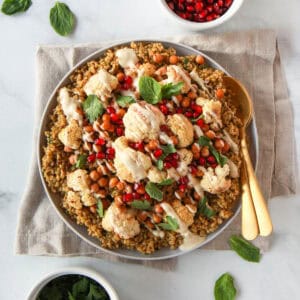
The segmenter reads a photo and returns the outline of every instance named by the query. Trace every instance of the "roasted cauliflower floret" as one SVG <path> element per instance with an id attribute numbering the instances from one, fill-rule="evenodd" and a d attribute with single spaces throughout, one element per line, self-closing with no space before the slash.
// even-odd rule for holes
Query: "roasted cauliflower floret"
<path id="1" fill-rule="evenodd" d="M 68 205 L 76 209 L 80 209 L 82 208 L 82 204 L 80 198 L 80 194 L 73 191 L 68 191 L 65 200 Z"/>
<path id="2" fill-rule="evenodd" d="M 97 202 L 96 198 L 88 191 L 86 190 L 87 191 L 83 191 L 82 194 L 81 200 L 84 206 L 91 206 L 96 204 Z"/>
<path id="3" fill-rule="evenodd" d="M 156 69 L 156 68 L 153 64 L 149 63 L 144 63 L 146 64 L 142 64 L 139 69 L 141 69 L 143 71 L 143 75 L 147 76 L 151 76 L 155 73 Z"/>
<path id="4" fill-rule="evenodd" d="M 222 126 L 221 112 L 222 108 L 222 103 L 219 101 L 211 100 L 200 97 L 195 100 L 197 104 L 202 106 L 203 114 L 204 121 L 208 124 L 212 124 L 215 125 L 216 129 L 221 128 Z"/>
<path id="5" fill-rule="evenodd" d="M 191 123 L 184 115 L 180 114 L 176 114 L 168 116 L 167 120 L 167 124 L 170 128 L 173 133 L 178 137 L 178 145 L 181 149 L 182 148 L 189 146 L 193 141 L 194 135 L 193 125 Z"/>
<path id="6" fill-rule="evenodd" d="M 123 120 L 125 128 L 125 136 L 129 139 L 136 142 L 143 140 L 157 139 L 160 131 L 160 125 L 165 124 L 165 117 L 158 108 L 145 102 L 138 102 L 140 103 L 135 103 L 130 106 L 126 114 L 124 115 Z"/>
<path id="7" fill-rule="evenodd" d="M 135 217 L 135 211 L 131 209 L 123 210 L 119 209 L 113 202 L 110 206 L 105 213 L 104 217 L 102 220 L 102 225 L 105 230 L 118 234 L 121 238 L 128 239 L 133 237 L 140 233 L 140 226 L 138 222 Z"/>
<path id="8" fill-rule="evenodd" d="M 200 183 L 202 188 L 206 191 L 212 194 L 215 194 L 224 192 L 230 188 L 231 184 L 231 180 L 226 178 L 226 176 L 228 176 L 230 172 L 229 166 L 226 164 L 222 167 L 218 165 L 214 170 L 210 166 L 208 169 L 205 173 Z"/>
<path id="9" fill-rule="evenodd" d="M 195 212 L 192 212 L 190 209 L 183 205 L 181 203 L 179 200 L 176 200 L 172 202 L 172 206 L 179 217 L 187 226 L 189 226 L 194 223 L 194 218 Z"/>
<path id="10" fill-rule="evenodd" d="M 179 167 L 178 165 L 177 171 L 181 176 L 185 176 L 187 175 L 189 171 L 189 167 L 188 166 L 192 161 L 193 157 L 193 153 L 189 150 L 185 149 L 180 149 L 178 152 L 180 160 Z"/>
<path id="11" fill-rule="evenodd" d="M 114 165 L 116 169 L 117 175 L 120 179 L 125 181 L 132 182 L 139 181 L 147 177 L 147 173 L 150 168 L 152 164 L 150 157 L 139 151 L 136 151 L 129 147 L 128 146 L 128 140 L 124 137 L 119 137 L 113 144 L 114 149 L 115 147 L 116 154 L 114 162 Z"/>
<path id="12" fill-rule="evenodd" d="M 191 88 L 192 88 L 191 79 L 189 75 L 185 70 L 180 67 L 176 65 L 170 65 L 168 66 L 167 67 L 167 78 L 166 83 L 176 83 L 183 82 L 183 86 L 181 90 L 182 93 L 188 93 Z"/>
<path id="13" fill-rule="evenodd" d="M 100 69 L 95 75 L 91 76 L 85 85 L 83 89 L 87 95 L 95 95 L 99 97 L 102 101 L 106 101 L 106 99 L 110 97 L 113 90 L 117 88 L 118 82 L 117 78 L 109 73 L 105 70 L 104 69 Z"/>
<path id="14" fill-rule="evenodd" d="M 150 181 L 155 183 L 159 183 L 166 179 L 167 175 L 168 174 L 164 171 L 160 171 L 157 167 L 153 166 L 149 169 L 147 176 Z"/>
<path id="15" fill-rule="evenodd" d="M 64 145 L 73 149 L 77 149 L 80 147 L 82 140 L 82 128 L 81 128 L 76 120 L 71 120 L 71 122 L 64 128 L 59 132 L 58 137 L 59 139 Z"/>
<path id="16" fill-rule="evenodd" d="M 67 186 L 75 191 L 81 191 L 81 192 L 85 191 L 89 189 L 89 184 L 90 182 L 89 177 L 86 170 L 78 169 L 73 172 L 68 174 L 67 177 Z"/>
<path id="17" fill-rule="evenodd" d="M 134 50 L 130 48 L 123 48 L 116 51 L 116 55 L 118 59 L 119 65 L 124 68 L 131 68 L 135 67 L 136 63 L 138 62 L 138 58 Z"/>

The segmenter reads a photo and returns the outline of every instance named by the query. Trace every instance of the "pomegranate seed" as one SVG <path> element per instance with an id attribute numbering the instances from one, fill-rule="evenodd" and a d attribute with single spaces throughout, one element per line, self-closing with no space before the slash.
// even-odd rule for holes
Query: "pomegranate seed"
<path id="1" fill-rule="evenodd" d="M 202 128 L 205 124 L 203 119 L 198 119 L 200 120 L 196 120 L 198 121 L 196 122 L 198 126 Z"/>
<path id="2" fill-rule="evenodd" d="M 163 150 L 162 149 L 159 149 L 155 150 L 153 154 L 155 158 L 159 158 L 163 153 Z"/>
<path id="3" fill-rule="evenodd" d="M 111 121 L 114 122 L 118 121 L 119 119 L 119 115 L 115 113 L 112 113 L 110 116 Z"/>
<path id="4" fill-rule="evenodd" d="M 210 165 L 214 170 L 216 168 L 218 164 L 216 163 Z"/>
<path id="5" fill-rule="evenodd" d="M 147 192 L 146 194 L 145 192 L 144 197 L 146 200 L 150 200 L 151 198 L 149 194 Z"/>
<path id="6" fill-rule="evenodd" d="M 168 5 L 171 10 L 174 10 L 174 3 L 173 2 L 169 2 Z"/>
<path id="7" fill-rule="evenodd" d="M 194 6 L 190 5 L 186 7 L 186 10 L 189 12 L 194 12 Z"/>
<path id="8" fill-rule="evenodd" d="M 130 89 L 131 85 L 130 87 L 129 85 L 125 83 L 120 87 L 124 90 L 126 90 Z"/>
<path id="9" fill-rule="evenodd" d="M 207 1 L 207 3 L 211 4 L 215 1 L 213 0 L 205 0 Z"/>
<path id="10" fill-rule="evenodd" d="M 125 76 L 124 80 L 125 84 L 128 84 L 126 85 L 131 86 L 133 82 L 133 80 L 131 76 Z"/>
<path id="11" fill-rule="evenodd" d="M 207 161 L 209 164 L 213 164 L 216 163 L 216 160 L 214 156 L 211 155 L 207 157 Z"/>
<path id="12" fill-rule="evenodd" d="M 106 150 L 106 154 L 108 159 L 113 159 L 115 156 L 115 149 L 111 147 L 108 147 Z"/>
<path id="13" fill-rule="evenodd" d="M 222 7 L 224 5 L 224 1 L 222 0 L 218 0 L 217 4 L 218 4 L 219 7 Z"/>
<path id="14" fill-rule="evenodd" d="M 132 193 L 133 199 L 140 199 L 140 194 L 136 193 L 138 192 L 134 192 Z"/>
<path id="15" fill-rule="evenodd" d="M 183 19 L 187 19 L 187 17 L 186 13 L 179 13 L 179 16 L 183 18 Z"/>
<path id="16" fill-rule="evenodd" d="M 106 142 L 104 138 L 99 138 L 97 139 L 96 139 L 94 143 L 97 145 L 101 145 L 102 146 L 106 144 Z"/>
<path id="17" fill-rule="evenodd" d="M 203 9 L 204 6 L 202 2 L 197 2 L 195 5 L 195 9 L 198 13 L 199 12 Z"/>
<path id="18" fill-rule="evenodd" d="M 168 115 L 168 109 L 166 105 L 163 104 L 159 106 L 160 109 L 162 113 L 166 115 L 167 113 Z"/>
<path id="19" fill-rule="evenodd" d="M 181 3 L 178 4 L 178 9 L 183 11 L 184 9 L 184 5 Z"/>
<path id="20" fill-rule="evenodd" d="M 119 127 L 117 129 L 116 127 L 116 132 L 117 136 L 121 136 L 125 133 L 124 132 L 123 128 Z"/>
<path id="21" fill-rule="evenodd" d="M 227 7 L 227 8 L 232 4 L 232 0 L 225 0 L 225 7 Z"/>
<path id="22" fill-rule="evenodd" d="M 115 123 L 119 125 L 123 125 L 123 121 L 124 120 L 120 119 L 115 122 Z"/>
<path id="23" fill-rule="evenodd" d="M 212 5 L 208 5 L 210 6 L 206 6 L 208 7 L 206 8 L 209 13 L 213 12 L 213 6 Z"/>
<path id="24" fill-rule="evenodd" d="M 113 107 L 109 106 L 110 107 L 106 107 L 108 108 L 106 109 L 109 114 L 112 114 L 116 112 L 116 111 Z"/>
<path id="25" fill-rule="evenodd" d="M 138 190 L 140 188 L 144 188 L 144 185 L 141 183 L 135 183 L 134 186 L 134 190 Z"/>
<path id="26" fill-rule="evenodd" d="M 186 0 L 187 3 L 192 4 L 194 3 L 194 0 Z"/>
<path id="27" fill-rule="evenodd" d="M 180 177 L 179 182 L 181 184 L 187 184 L 188 182 L 188 177 L 186 176 L 182 177 Z"/>
<path id="28" fill-rule="evenodd" d="M 193 117 L 193 112 L 190 111 L 186 111 L 185 114 L 186 117 L 189 118 Z"/>
<path id="29" fill-rule="evenodd" d="M 213 16 L 212 15 L 208 15 L 206 18 L 207 23 L 208 22 L 213 20 Z"/>
<path id="30" fill-rule="evenodd" d="M 164 162 L 164 166 L 167 170 L 168 169 L 172 168 L 172 166 L 171 162 Z"/>
<path id="31" fill-rule="evenodd" d="M 177 108 L 176 111 L 176 113 L 181 114 L 183 113 L 183 109 L 181 108 Z"/>
<path id="32" fill-rule="evenodd" d="M 193 104 L 191 108 L 192 108 L 192 110 L 200 114 L 202 113 L 202 106 L 194 104 Z"/>
<path id="33" fill-rule="evenodd" d="M 193 113 L 193 118 L 195 118 L 199 117 L 200 113 L 196 112 Z"/>
<path id="34" fill-rule="evenodd" d="M 204 157 L 200 157 L 199 159 L 199 163 L 201 166 L 205 166 L 206 162 L 205 158 Z"/>
<path id="35" fill-rule="evenodd" d="M 166 125 L 161 125 L 160 128 L 160 130 L 164 132 L 168 132 L 169 130 L 168 126 Z"/>
<path id="36" fill-rule="evenodd" d="M 134 148 L 139 151 L 144 151 L 144 146 L 143 142 L 137 142 L 139 143 L 135 143 Z"/>
<path id="37" fill-rule="evenodd" d="M 105 157 L 105 153 L 101 152 L 98 152 L 96 156 L 97 159 L 104 159 Z"/>
<path id="38" fill-rule="evenodd" d="M 199 13 L 200 18 L 204 19 L 207 15 L 207 13 L 208 13 L 206 9 L 205 9 Z"/>
<path id="39" fill-rule="evenodd" d="M 133 199 L 133 194 L 131 193 L 126 193 L 128 194 L 124 194 L 123 197 L 123 202 L 127 203 L 132 201 Z"/>
<path id="40" fill-rule="evenodd" d="M 177 168 L 178 166 L 178 162 L 175 160 L 172 161 L 167 163 L 169 163 L 173 166 L 171 167 Z"/>
<path id="41" fill-rule="evenodd" d="M 93 153 L 89 155 L 87 159 L 89 163 L 93 163 L 94 162 L 96 158 L 96 154 L 94 153 Z"/>
<path id="42" fill-rule="evenodd" d="M 171 155 L 172 159 L 177 160 L 179 160 L 179 155 L 176 151 L 176 153 L 172 153 Z"/>
<path id="43" fill-rule="evenodd" d="M 186 190 L 187 186 L 186 184 L 180 184 L 179 186 L 179 190 L 182 192 L 184 192 Z"/>
<path id="44" fill-rule="evenodd" d="M 197 167 L 193 166 L 192 165 L 191 170 L 192 175 L 196 175 L 198 171 Z"/>

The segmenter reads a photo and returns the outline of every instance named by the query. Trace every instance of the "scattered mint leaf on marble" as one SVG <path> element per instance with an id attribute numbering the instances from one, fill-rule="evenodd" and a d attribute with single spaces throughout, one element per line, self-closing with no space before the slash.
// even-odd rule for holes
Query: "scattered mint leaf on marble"
<path id="1" fill-rule="evenodd" d="M 7 15 L 12 15 L 20 12 L 24 12 L 28 10 L 32 3 L 31 0 L 4 0 L 1 7 L 1 12 Z"/>
<path id="2" fill-rule="evenodd" d="M 236 295 L 236 289 L 234 285 L 234 281 L 232 276 L 228 273 L 225 273 L 219 277 L 215 284 L 214 290 L 214 294 L 215 300 L 234 300 Z"/>

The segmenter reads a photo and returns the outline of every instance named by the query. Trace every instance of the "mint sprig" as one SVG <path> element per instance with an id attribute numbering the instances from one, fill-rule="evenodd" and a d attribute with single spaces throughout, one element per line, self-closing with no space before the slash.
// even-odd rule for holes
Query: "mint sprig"
<path id="1" fill-rule="evenodd" d="M 179 227 L 179 225 L 176 219 L 170 216 L 166 216 L 166 222 L 164 223 L 159 223 L 158 226 L 165 230 L 176 231 Z"/>
<path id="2" fill-rule="evenodd" d="M 232 276 L 228 273 L 225 273 L 219 277 L 215 284 L 214 291 L 215 300 L 234 300 L 236 295 L 236 289 L 234 285 L 234 281 Z"/>
<path id="3" fill-rule="evenodd" d="M 209 207 L 208 206 L 207 202 L 208 200 L 206 196 L 205 196 L 198 202 L 197 211 L 197 215 L 201 214 L 202 215 L 206 216 L 206 217 L 210 218 L 216 214 L 216 212 Z"/>
<path id="4" fill-rule="evenodd" d="M 156 163 L 158 169 L 161 170 L 163 169 L 163 161 L 168 155 L 176 152 L 176 148 L 171 144 L 166 144 L 168 145 L 163 145 L 159 147 L 163 150 L 163 153 L 159 158 Z"/>
<path id="5" fill-rule="evenodd" d="M 133 200 L 135 201 L 131 202 L 130 206 L 136 209 L 143 210 L 149 210 L 151 207 L 151 203 L 150 205 L 149 201 L 145 200 Z"/>
<path id="6" fill-rule="evenodd" d="M 145 189 L 148 195 L 152 198 L 158 201 L 162 201 L 163 199 L 163 193 L 156 184 L 152 182 L 148 182 L 145 187 Z"/>
<path id="7" fill-rule="evenodd" d="M 123 96 L 119 95 L 116 100 L 117 104 L 122 107 L 125 108 L 123 107 L 128 107 L 129 105 L 130 104 L 131 104 L 136 102 L 134 98 L 131 96 Z"/>
<path id="8" fill-rule="evenodd" d="M 104 109 L 103 105 L 99 99 L 96 95 L 89 95 L 85 101 L 84 100 L 83 107 L 84 111 L 90 123 L 92 123 L 100 116 L 104 113 Z"/>

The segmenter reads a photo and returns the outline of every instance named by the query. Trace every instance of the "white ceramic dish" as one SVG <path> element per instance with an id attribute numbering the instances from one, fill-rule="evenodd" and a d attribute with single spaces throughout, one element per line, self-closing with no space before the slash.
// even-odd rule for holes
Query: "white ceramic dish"
<path id="1" fill-rule="evenodd" d="M 206 22 L 200 23 L 202 22 L 195 22 L 183 19 L 170 9 L 166 1 L 164 0 L 159 0 L 163 9 L 170 18 L 179 25 L 192 30 L 196 31 L 200 31 L 210 29 L 219 26 L 230 19 L 235 15 L 242 5 L 244 1 L 245 0 L 233 0 L 232 4 L 226 12 L 220 17 L 219 18 L 212 21 Z"/>
<path id="2" fill-rule="evenodd" d="M 58 277 L 65 275 L 82 275 L 90 278 L 94 280 L 100 284 L 106 291 L 110 298 L 110 300 L 118 300 L 120 299 L 111 284 L 101 275 L 93 270 L 87 268 L 77 267 L 71 267 L 67 268 L 61 269 L 55 272 L 48 274 L 39 281 L 38 282 L 31 290 L 26 298 L 26 300 L 36 300 L 37 297 L 40 291 L 52 280 Z"/>
<path id="3" fill-rule="evenodd" d="M 47 196 L 58 214 L 68 227 L 84 240 L 93 246 L 107 253 L 128 259 L 143 260 L 153 260 L 166 259 L 178 256 L 203 246 L 215 238 L 232 222 L 239 212 L 240 208 L 240 203 L 237 204 L 233 217 L 225 222 L 213 233 L 209 235 L 203 243 L 194 248 L 187 251 L 164 249 L 159 250 L 154 253 L 149 255 L 145 255 L 136 251 L 121 249 L 111 250 L 101 247 L 99 240 L 88 235 L 86 228 L 77 224 L 70 217 L 61 206 L 61 198 L 59 195 L 52 192 L 48 188 L 41 171 L 41 160 L 43 153 L 43 147 L 46 142 L 44 132 L 49 121 L 49 116 L 52 110 L 57 105 L 56 95 L 57 97 L 57 91 L 68 83 L 70 74 L 77 68 L 89 61 L 100 57 L 110 48 L 117 46 L 125 46 L 130 44 L 130 42 L 124 42 L 109 46 L 94 53 L 84 59 L 71 69 L 64 77 L 53 92 L 49 99 L 44 111 L 41 122 L 37 147 L 39 169 L 41 177 Z M 204 56 L 208 65 L 221 70 L 229 75 L 227 71 L 216 62 L 202 52 L 188 46 L 176 43 L 159 40 L 137 40 L 144 42 L 161 42 L 166 47 L 172 47 L 176 50 L 178 55 L 184 55 L 199 54 Z M 251 146 L 250 153 L 254 166 L 256 166 L 258 149 L 258 141 L 255 120 L 253 120 L 248 128 L 249 141 Z"/>

